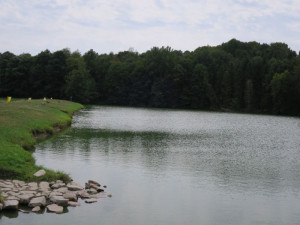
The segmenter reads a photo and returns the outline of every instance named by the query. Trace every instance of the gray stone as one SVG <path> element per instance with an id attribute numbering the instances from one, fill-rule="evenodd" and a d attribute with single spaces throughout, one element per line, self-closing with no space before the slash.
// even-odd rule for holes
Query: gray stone
<path id="1" fill-rule="evenodd" d="M 65 187 L 67 185 L 64 183 L 57 183 L 51 186 L 52 189 L 58 189 L 62 187 Z"/>
<path id="2" fill-rule="evenodd" d="M 10 182 L 10 184 L 0 183 L 0 188 L 14 188 L 14 184 L 13 186 Z"/>
<path id="3" fill-rule="evenodd" d="M 50 198 L 54 196 L 62 196 L 63 194 L 64 193 L 53 191 L 55 192 L 51 192 L 49 195 L 49 199 Z"/>
<path id="4" fill-rule="evenodd" d="M 38 187 L 38 184 L 36 182 L 33 182 L 26 184 L 30 187 Z"/>
<path id="5" fill-rule="evenodd" d="M 90 198 L 91 197 L 87 192 L 86 190 L 84 190 L 77 192 L 77 195 L 82 198 Z"/>
<path id="6" fill-rule="evenodd" d="M 4 200 L 4 205 L 3 209 L 18 209 L 19 201 L 17 200 L 6 200 L 5 202 Z"/>
<path id="7" fill-rule="evenodd" d="M 66 187 L 62 187 L 57 189 L 56 188 L 56 192 L 64 193 L 68 192 L 68 188 Z"/>
<path id="8" fill-rule="evenodd" d="M 39 185 L 40 189 L 49 189 L 50 187 L 49 183 L 47 182 L 40 182 Z"/>
<path id="9" fill-rule="evenodd" d="M 87 188 L 87 192 L 90 194 L 97 194 L 98 193 L 96 189 L 92 188 L 88 189 Z"/>
<path id="10" fill-rule="evenodd" d="M 33 191 L 23 190 L 25 191 L 20 191 L 19 194 L 22 195 L 35 195 L 36 193 L 37 192 Z"/>
<path id="11" fill-rule="evenodd" d="M 19 193 L 11 191 L 6 193 L 9 195 L 12 196 L 18 196 L 19 194 Z"/>
<path id="12" fill-rule="evenodd" d="M 93 184 L 94 184 L 100 187 L 101 186 L 100 183 L 97 182 L 93 180 L 88 180 L 88 183 Z"/>
<path id="13" fill-rule="evenodd" d="M 36 197 L 31 199 L 29 204 L 28 206 L 32 208 L 38 206 L 43 206 L 43 208 L 46 204 L 46 200 L 45 196 L 40 196 L 42 197 Z"/>
<path id="14" fill-rule="evenodd" d="M 26 210 L 20 209 L 17 210 L 23 213 L 29 213 L 31 212 Z"/>
<path id="15" fill-rule="evenodd" d="M 5 199 L 8 200 L 18 200 L 19 202 L 19 197 L 15 196 L 9 196 Z"/>
<path id="16" fill-rule="evenodd" d="M 70 200 L 63 198 L 65 197 L 59 196 L 52 196 L 50 199 L 51 202 L 61 206 L 66 206 L 68 205 L 68 201 Z"/>
<path id="17" fill-rule="evenodd" d="M 40 170 L 35 173 L 34 172 L 34 176 L 38 177 L 42 176 L 46 174 L 46 171 L 42 169 L 43 170 Z"/>
<path id="18" fill-rule="evenodd" d="M 69 206 L 73 207 L 80 206 L 80 203 L 71 201 L 69 201 L 68 203 L 68 207 Z"/>
<path id="19" fill-rule="evenodd" d="M 32 211 L 33 212 L 37 212 L 41 211 L 41 210 L 40 206 L 37 206 L 33 208 Z"/>
<path id="20" fill-rule="evenodd" d="M 71 182 L 67 184 L 67 186 L 68 190 L 73 191 L 79 191 L 84 189 L 80 184 L 73 182 Z"/>
<path id="21" fill-rule="evenodd" d="M 76 203 L 77 199 L 78 201 L 76 193 L 72 192 L 68 192 L 63 195 L 64 198 L 69 200 L 70 201 L 75 201 Z"/>
<path id="22" fill-rule="evenodd" d="M 56 204 L 52 204 L 47 206 L 47 210 L 50 212 L 59 213 L 63 213 L 63 207 L 59 206 Z"/>
<path id="23" fill-rule="evenodd" d="M 97 199 L 93 198 L 91 199 L 87 199 L 86 198 L 85 203 L 89 203 L 88 204 L 97 202 Z"/>
<path id="24" fill-rule="evenodd" d="M 27 194 L 25 195 L 21 195 L 17 196 L 19 197 L 19 200 L 20 204 L 25 204 L 23 205 L 28 204 L 29 204 L 30 200 L 35 196 L 31 194 Z"/>
<path id="25" fill-rule="evenodd" d="M 14 180 L 11 182 L 14 183 L 16 185 L 21 186 L 25 185 L 25 182 L 24 181 Z"/>
<path id="26" fill-rule="evenodd" d="M 12 191 L 12 188 L 0 188 L 0 191 L 3 192 L 7 192 Z"/>

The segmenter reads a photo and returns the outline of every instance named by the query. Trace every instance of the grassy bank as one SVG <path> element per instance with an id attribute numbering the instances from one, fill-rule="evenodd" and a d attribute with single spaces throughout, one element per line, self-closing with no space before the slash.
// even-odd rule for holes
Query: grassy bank
<path id="1" fill-rule="evenodd" d="M 33 174 L 43 167 L 35 165 L 35 161 L 32 155 L 32 151 L 36 142 L 38 137 L 43 138 L 56 132 L 70 125 L 71 123 L 71 117 L 74 112 L 84 107 L 77 103 L 60 100 L 49 100 L 48 103 L 42 100 L 34 100 L 30 101 L 24 100 L 14 100 L 10 103 L 6 103 L 5 99 L 0 99 L 0 179 L 19 179 L 27 181 L 49 180 L 60 179 L 65 180 L 69 179 L 68 175 L 61 172 L 58 172 L 45 169 L 47 174 L 39 178 L 34 177 Z"/>

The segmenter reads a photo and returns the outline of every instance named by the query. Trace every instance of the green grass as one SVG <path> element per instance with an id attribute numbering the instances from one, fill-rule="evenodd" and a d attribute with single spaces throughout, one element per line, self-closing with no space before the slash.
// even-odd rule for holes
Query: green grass
<path id="1" fill-rule="evenodd" d="M 45 169 L 47 174 L 39 178 L 34 177 L 33 174 L 38 170 L 43 168 L 40 166 L 36 166 L 32 154 L 29 150 L 34 149 L 34 145 L 38 139 L 34 137 L 40 134 L 46 134 L 50 135 L 56 132 L 56 128 L 65 128 L 71 124 L 71 117 L 73 113 L 84 107 L 80 104 L 61 100 L 50 100 L 50 103 L 46 103 L 42 100 L 34 100 L 30 101 L 24 100 L 14 100 L 10 103 L 0 99 L 0 178 L 5 179 L 19 179 L 27 181 L 36 181 L 45 180 L 49 181 L 59 179 L 66 181 L 70 179 L 70 177 L 64 173 Z"/>

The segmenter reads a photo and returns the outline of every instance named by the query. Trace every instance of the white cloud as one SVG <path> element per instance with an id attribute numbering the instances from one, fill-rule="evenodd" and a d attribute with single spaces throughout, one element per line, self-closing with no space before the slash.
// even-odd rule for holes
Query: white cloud
<path id="1" fill-rule="evenodd" d="M 0 0 L 0 27 L 1 31 L 0 40 L 0 52 L 8 50 L 16 53 L 29 52 L 35 54 L 47 48 L 54 51 L 66 47 L 73 49 L 78 49 L 84 52 L 92 48 L 100 53 L 105 52 L 127 50 L 130 46 L 140 51 L 145 51 L 154 46 L 168 45 L 176 49 L 187 50 L 193 50 L 199 46 L 220 44 L 234 37 L 243 41 L 273 42 L 278 41 L 285 42 L 298 51 L 300 47 L 299 41 L 300 33 L 299 27 L 300 15 L 300 0 L 231 0 L 225 1 L 219 0 L 111 0 L 30 0 L 26 1 L 10 0 Z"/>

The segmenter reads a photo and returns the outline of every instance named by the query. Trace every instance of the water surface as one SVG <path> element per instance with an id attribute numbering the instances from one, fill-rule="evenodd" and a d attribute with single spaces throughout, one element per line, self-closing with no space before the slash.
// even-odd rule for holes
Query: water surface
<path id="1" fill-rule="evenodd" d="M 70 208 L 68 213 L 61 215 L 48 214 L 38 215 L 17 214 L 12 220 L 3 215 L 0 224 L 57 224 L 83 224 L 87 225 L 98 224 L 143 224 L 147 225 L 184 224 L 199 225 L 270 224 L 300 224 L 300 119 L 287 117 L 172 110 L 145 109 L 93 106 L 75 115 L 72 127 L 60 135 L 39 144 L 34 154 L 38 164 L 54 169 L 62 170 L 70 174 L 74 180 L 83 183 L 89 179 L 95 179 L 108 186 L 107 191 L 112 194 L 112 198 L 102 199 L 97 203 L 90 205 L 84 204 L 77 208 Z"/>

